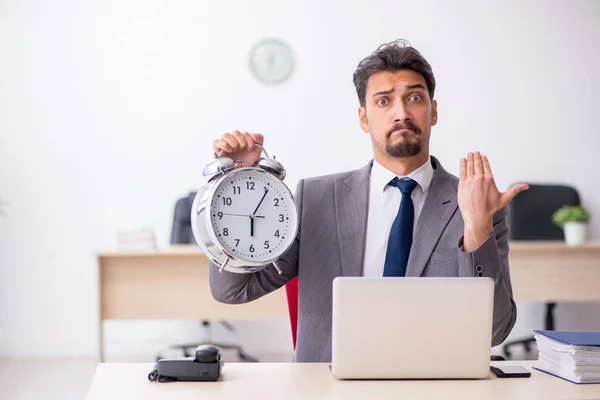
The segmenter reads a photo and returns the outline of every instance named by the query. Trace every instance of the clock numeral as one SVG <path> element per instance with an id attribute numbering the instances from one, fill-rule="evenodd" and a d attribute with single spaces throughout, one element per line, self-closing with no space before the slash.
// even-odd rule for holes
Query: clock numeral
<path id="1" fill-rule="evenodd" d="M 219 220 L 221 220 L 223 216 L 223 213 L 222 212 L 218 212 L 218 214 L 217 214 L 219 218 Z"/>
<path id="2" fill-rule="evenodd" d="M 255 249 L 252 244 L 251 246 L 250 244 L 249 251 L 253 253 L 255 250 Z"/>
<path id="3" fill-rule="evenodd" d="M 239 194 L 241 194 L 241 187 L 239 186 L 235 186 L 233 187 L 234 193 L 234 195 Z"/>
<path id="4" fill-rule="evenodd" d="M 275 202 L 274 206 L 276 207 L 279 207 L 279 200 L 278 198 L 274 198 L 274 204 Z"/>
<path id="5" fill-rule="evenodd" d="M 224 197 L 223 200 L 223 204 L 229 206 L 232 204 L 232 199 L 229 197 Z"/>
<path id="6" fill-rule="evenodd" d="M 279 230 L 277 230 L 274 235 L 276 237 L 280 237 L 280 235 Z"/>
<path id="7" fill-rule="evenodd" d="M 246 182 L 247 189 L 250 190 L 255 190 L 255 182 Z"/>
<path id="8" fill-rule="evenodd" d="M 264 244 L 264 249 L 269 249 L 270 245 L 269 247 L 269 241 L 265 241 Z"/>
<path id="9" fill-rule="evenodd" d="M 224 236 L 228 236 L 229 235 L 228 228 L 224 228 L 223 230 L 223 234 Z"/>
<path id="10" fill-rule="evenodd" d="M 240 240 L 241 239 L 233 239 L 237 242 L 236 243 L 235 247 L 237 248 L 239 244 Z"/>
<path id="11" fill-rule="evenodd" d="M 284 216 L 283 214 L 279 214 L 279 222 L 284 222 Z"/>

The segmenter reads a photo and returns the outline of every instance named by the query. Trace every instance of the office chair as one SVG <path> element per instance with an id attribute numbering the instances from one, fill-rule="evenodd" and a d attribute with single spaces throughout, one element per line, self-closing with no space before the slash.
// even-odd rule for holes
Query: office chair
<path id="1" fill-rule="evenodd" d="M 520 193 L 510 202 L 509 227 L 509 240 L 517 241 L 522 240 L 551 240 L 564 241 L 564 231 L 552 222 L 552 215 L 556 210 L 565 205 L 580 205 L 580 197 L 576 189 L 569 186 L 559 185 L 529 184 L 529 189 Z M 523 344 L 526 354 L 530 353 L 535 342 L 534 336 L 525 339 L 509 342 L 504 345 L 502 350 L 505 357 L 510 358 L 512 354 L 510 348 Z M 554 330 L 554 313 L 555 303 L 546 303 L 545 325 L 543 329 Z"/>
<path id="2" fill-rule="evenodd" d="M 190 244 L 195 243 L 191 226 L 191 211 L 196 192 L 190 192 L 188 196 L 181 198 L 177 201 L 175 206 L 171 236 L 171 244 Z M 171 346 L 170 349 L 175 349 L 182 350 L 185 357 L 191 357 L 197 346 L 205 344 L 212 344 L 218 346 L 223 349 L 232 349 L 236 351 L 241 360 L 251 362 L 257 362 L 258 360 L 248 354 L 241 347 L 232 344 L 218 343 L 213 342 L 210 335 L 211 326 L 211 322 L 207 320 L 201 321 L 204 337 L 202 342 Z M 234 328 L 228 321 L 219 321 L 228 331 L 235 332 Z"/>
<path id="3" fill-rule="evenodd" d="M 288 305 L 288 309 L 292 336 L 292 340 L 294 351 L 296 347 L 297 330 L 298 308 L 298 276 L 290 281 L 285 285 L 286 296 Z"/>

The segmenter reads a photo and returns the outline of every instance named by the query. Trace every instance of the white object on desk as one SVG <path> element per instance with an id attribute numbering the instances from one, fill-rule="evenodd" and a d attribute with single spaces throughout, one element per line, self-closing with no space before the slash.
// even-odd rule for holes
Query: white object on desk
<path id="1" fill-rule="evenodd" d="M 587 224 L 582 222 L 567 222 L 564 226 L 564 230 L 565 240 L 568 246 L 579 246 L 586 242 L 586 232 Z"/>
<path id="2" fill-rule="evenodd" d="M 117 231 L 117 240 L 120 251 L 124 251 L 157 250 L 157 241 L 155 232 L 153 228 L 140 228 L 142 229 L 124 230 Z"/>

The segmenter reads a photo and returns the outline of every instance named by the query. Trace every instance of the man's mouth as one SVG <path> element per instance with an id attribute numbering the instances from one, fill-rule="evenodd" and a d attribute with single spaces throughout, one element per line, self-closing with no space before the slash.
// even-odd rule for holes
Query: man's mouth
<path id="1" fill-rule="evenodd" d="M 415 134 L 417 133 L 413 130 L 408 128 L 404 129 L 401 129 L 393 131 L 390 136 L 396 134 L 400 135 L 405 134 Z"/>

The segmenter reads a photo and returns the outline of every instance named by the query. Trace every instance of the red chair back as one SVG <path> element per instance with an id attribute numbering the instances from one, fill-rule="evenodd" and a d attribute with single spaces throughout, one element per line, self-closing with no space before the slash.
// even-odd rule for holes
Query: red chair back
<path id="1" fill-rule="evenodd" d="M 285 285 L 286 294 L 287 298 L 290 323 L 292 335 L 293 346 L 295 351 L 296 345 L 297 330 L 298 308 L 298 278 L 296 277 Z"/>

